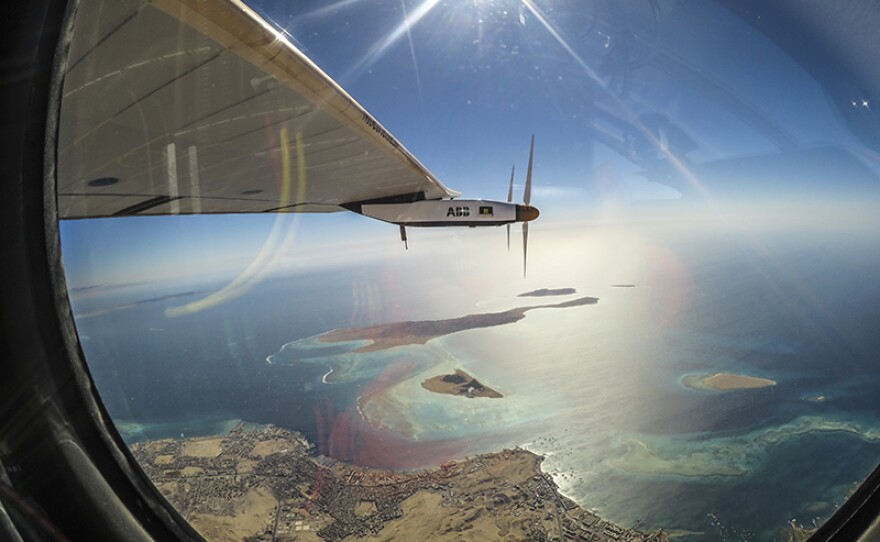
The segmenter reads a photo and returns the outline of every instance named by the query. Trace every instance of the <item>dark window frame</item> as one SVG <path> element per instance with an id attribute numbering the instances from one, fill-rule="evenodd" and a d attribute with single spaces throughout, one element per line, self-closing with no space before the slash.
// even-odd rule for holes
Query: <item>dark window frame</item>
<path id="1" fill-rule="evenodd" d="M 61 77 L 77 1 L 35 0 L 6 5 L 0 25 L 3 58 L 0 101 L 0 177 L 4 191 L 0 201 L 0 325 L 0 426 L 0 538 L 36 540 L 57 538 L 111 540 L 201 540 L 200 536 L 175 511 L 149 481 L 124 444 L 97 395 L 76 335 L 62 267 L 54 192 L 54 156 Z M 880 508 L 880 466 L 810 540 L 819 541 L 877 540 L 876 525 Z"/>

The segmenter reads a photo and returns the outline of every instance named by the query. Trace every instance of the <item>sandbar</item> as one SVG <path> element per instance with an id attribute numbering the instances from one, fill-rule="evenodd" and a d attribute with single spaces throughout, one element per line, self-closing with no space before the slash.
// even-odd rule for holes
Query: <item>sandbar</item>
<path id="1" fill-rule="evenodd" d="M 705 391 L 727 391 L 747 389 L 754 389 L 774 386 L 778 383 L 773 380 L 769 379 L 739 374 L 727 373 L 716 373 L 711 375 L 685 375 L 682 379 L 682 384 L 690 388 Z"/>
<path id="2" fill-rule="evenodd" d="M 612 465 L 626 472 L 637 474 L 670 475 L 689 477 L 728 476 L 740 476 L 747 474 L 745 470 L 733 464 L 719 464 L 713 457 L 698 453 L 674 457 L 662 457 L 653 451 L 643 442 L 633 439 L 627 439 L 624 443 L 628 446 L 628 450 L 624 456 L 610 461 Z"/>
<path id="3" fill-rule="evenodd" d="M 459 369 L 455 369 L 454 374 L 440 375 L 427 379 L 421 383 L 422 387 L 432 392 L 472 398 L 480 397 L 497 398 L 503 398 L 502 394 L 495 390 L 486 386 L 467 373 Z"/>

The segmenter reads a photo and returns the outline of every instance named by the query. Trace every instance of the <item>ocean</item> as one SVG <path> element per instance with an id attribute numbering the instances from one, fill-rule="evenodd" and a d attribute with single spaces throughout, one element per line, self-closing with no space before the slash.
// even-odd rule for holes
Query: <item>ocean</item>
<path id="1" fill-rule="evenodd" d="M 220 307 L 174 318 L 166 317 L 166 309 L 202 297 L 217 284 L 186 283 L 73 301 L 84 352 L 102 399 L 126 441 L 222 433 L 238 420 L 275 424 L 303 432 L 322 453 L 359 464 L 404 469 L 425 467 L 447 459 L 519 445 L 546 456 L 544 469 L 553 475 L 562 492 L 617 523 L 679 532 L 685 540 L 770 540 L 793 519 L 805 526 L 826 519 L 880 460 L 880 399 L 877 395 L 880 336 L 874 329 L 880 318 L 880 242 L 872 236 L 783 234 L 758 238 L 707 234 L 639 243 L 636 263 L 601 273 L 574 269 L 542 287 L 576 287 L 574 297 L 517 298 L 518 284 L 481 293 L 452 281 L 423 288 L 419 280 L 400 281 L 389 263 L 271 278 Z M 465 331 L 420 344 L 367 353 L 353 351 L 364 343 L 322 343 L 317 337 L 330 330 L 408 320 L 445 318 L 567 300 L 584 295 L 600 298 L 595 306 L 535 309 L 514 324 Z M 460 367 L 504 395 L 502 399 L 467 399 L 426 392 L 420 381 Z M 684 376 L 738 373 L 775 380 L 776 386 L 716 393 L 683 385 Z M 614 253 L 597 253 L 593 260 L 634 260 Z"/>

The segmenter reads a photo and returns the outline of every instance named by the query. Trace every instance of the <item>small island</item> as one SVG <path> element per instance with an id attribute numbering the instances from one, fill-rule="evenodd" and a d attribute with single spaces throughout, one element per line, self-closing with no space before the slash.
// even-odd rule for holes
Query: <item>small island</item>
<path id="1" fill-rule="evenodd" d="M 370 343 L 353 351 L 359 353 L 373 352 L 398 346 L 424 344 L 435 338 L 463 331 L 503 325 L 517 322 L 525 317 L 526 312 L 539 309 L 568 308 L 596 304 L 600 299 L 588 296 L 557 303 L 514 308 L 502 312 L 473 314 L 444 320 L 395 322 L 367 327 L 335 330 L 323 334 L 318 337 L 318 341 L 329 343 L 368 340 Z"/>
<path id="2" fill-rule="evenodd" d="M 739 374 L 725 373 L 716 373 L 711 375 L 686 375 L 681 379 L 682 384 L 689 388 L 704 391 L 727 391 L 747 389 L 754 389 L 768 387 L 776 385 L 776 381 L 768 379 Z"/>
<path id="3" fill-rule="evenodd" d="M 565 288 L 553 289 L 543 288 L 520 294 L 516 297 L 539 297 L 556 296 L 571 295 L 576 293 L 576 288 Z"/>
<path id="4" fill-rule="evenodd" d="M 611 287 L 616 288 L 635 288 L 636 284 L 612 284 Z"/>
<path id="5" fill-rule="evenodd" d="M 454 374 L 441 375 L 433 377 L 422 382 L 422 387 L 432 392 L 466 397 L 471 398 L 481 397 L 496 398 L 501 398 L 504 396 L 495 390 L 484 385 L 467 373 L 459 369 L 455 369 Z"/>

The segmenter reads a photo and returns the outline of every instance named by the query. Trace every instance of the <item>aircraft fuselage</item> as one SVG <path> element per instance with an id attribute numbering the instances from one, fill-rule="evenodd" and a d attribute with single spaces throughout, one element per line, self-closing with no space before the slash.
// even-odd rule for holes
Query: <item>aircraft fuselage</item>
<path id="1" fill-rule="evenodd" d="M 362 215 L 379 220 L 404 226 L 420 227 L 477 226 L 494 226 L 534 220 L 540 213 L 534 207 L 490 200 L 457 200 L 428 200 L 405 203 L 364 204 L 359 208 Z"/>

